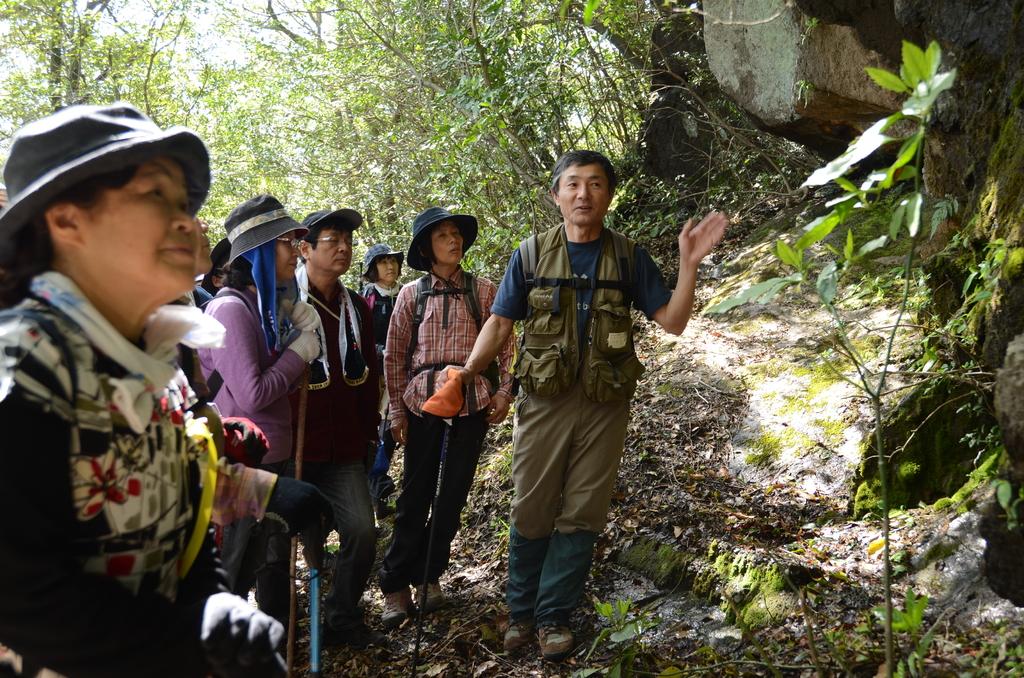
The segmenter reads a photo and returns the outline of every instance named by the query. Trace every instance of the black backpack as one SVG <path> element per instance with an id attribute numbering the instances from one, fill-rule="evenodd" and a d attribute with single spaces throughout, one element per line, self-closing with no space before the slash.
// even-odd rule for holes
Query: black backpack
<path id="1" fill-rule="evenodd" d="M 428 298 L 434 296 L 462 296 L 467 308 L 475 323 L 478 336 L 483 324 L 478 295 L 475 282 L 475 276 L 467 271 L 463 272 L 463 287 L 448 286 L 435 290 L 432 285 L 432 274 L 428 273 L 416 281 L 414 308 L 410 338 L 406 359 L 406 371 L 412 377 L 412 357 L 418 342 L 419 327 L 423 319 Z M 482 373 L 490 384 L 492 393 L 496 391 L 499 383 L 499 367 L 496 359 Z M 428 370 L 442 370 L 446 365 L 430 364 L 419 367 L 416 373 Z M 428 394 L 433 394 L 433 377 L 428 383 Z M 444 323 L 448 322 L 446 313 Z"/>

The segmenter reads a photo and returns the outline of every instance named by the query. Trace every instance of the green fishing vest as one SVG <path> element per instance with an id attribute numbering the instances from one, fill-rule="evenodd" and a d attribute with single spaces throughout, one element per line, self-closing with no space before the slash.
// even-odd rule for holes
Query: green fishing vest
<path id="1" fill-rule="evenodd" d="M 552 397 L 568 390 L 581 378 L 586 398 L 596 402 L 629 401 L 645 368 L 635 355 L 630 310 L 635 243 L 624 236 L 606 228 L 602 231 L 602 247 L 595 280 L 573 278 L 569 259 L 564 225 L 525 240 L 520 246 L 528 304 L 523 339 L 516 364 L 516 373 L 522 387 L 527 393 L 541 397 Z M 586 328 L 577 328 L 577 289 L 594 289 Z M 579 341 L 578 333 L 582 330 L 586 341 Z"/>

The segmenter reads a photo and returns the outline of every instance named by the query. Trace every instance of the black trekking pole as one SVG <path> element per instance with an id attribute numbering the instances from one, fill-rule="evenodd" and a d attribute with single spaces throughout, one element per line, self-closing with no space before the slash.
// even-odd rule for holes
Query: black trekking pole
<path id="1" fill-rule="evenodd" d="M 417 625 L 411 673 L 412 678 L 416 678 L 417 674 L 420 647 L 422 634 L 424 610 L 427 594 L 427 583 L 436 528 L 436 518 L 441 489 L 445 470 L 449 436 L 452 424 L 452 418 L 443 418 L 444 426 L 443 432 L 438 475 L 436 483 L 434 499 L 432 504 L 430 520 L 431 526 L 428 535 L 428 542 L 426 554 L 426 564 L 424 570 L 423 582 L 417 608 Z"/>

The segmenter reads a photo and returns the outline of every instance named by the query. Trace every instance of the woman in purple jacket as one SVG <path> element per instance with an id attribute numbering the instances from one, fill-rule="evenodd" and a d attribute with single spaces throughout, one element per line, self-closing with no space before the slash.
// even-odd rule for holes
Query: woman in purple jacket
<path id="1" fill-rule="evenodd" d="M 319 316 L 310 305 L 298 300 L 294 280 L 297 238 L 306 232 L 273 196 L 260 195 L 235 208 L 224 223 L 231 246 L 227 284 L 209 304 L 205 312 L 220 321 L 227 330 L 224 349 L 200 349 L 200 361 L 213 397 L 223 416 L 249 417 L 264 431 L 270 447 L 262 462 L 263 468 L 280 474 L 291 452 L 291 415 L 287 394 L 298 386 L 308 363 L 320 355 Z M 284 526 L 273 520 L 245 518 L 224 529 L 223 559 L 232 590 L 244 596 L 255 582 L 260 609 L 280 620 L 287 620 L 289 604 L 288 570 L 289 540 Z"/>

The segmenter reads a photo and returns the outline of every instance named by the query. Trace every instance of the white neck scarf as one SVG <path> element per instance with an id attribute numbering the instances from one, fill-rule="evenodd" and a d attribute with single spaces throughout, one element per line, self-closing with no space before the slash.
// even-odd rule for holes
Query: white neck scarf
<path id="1" fill-rule="evenodd" d="M 341 360 L 341 368 L 343 374 L 348 350 L 350 343 L 348 339 L 348 325 L 352 328 L 352 343 L 357 346 L 361 346 L 361 338 L 359 318 L 352 299 L 346 288 L 339 281 L 341 313 L 339 317 L 339 349 Z M 309 282 L 307 270 L 305 266 L 296 269 L 296 280 L 301 300 L 308 302 L 309 292 Z M 322 361 L 326 376 L 330 377 L 328 354 L 321 335 Z M 357 379 L 364 375 L 358 375 L 350 378 Z"/>
<path id="2" fill-rule="evenodd" d="M 143 349 L 128 340 L 91 304 L 73 281 L 61 273 L 49 271 L 33 278 L 31 292 L 65 314 L 76 324 L 94 347 L 123 367 L 129 373 L 122 379 L 107 379 L 114 389 L 111 399 L 135 433 L 142 433 L 150 422 L 156 394 L 169 386 L 184 383 L 184 377 L 176 363 L 178 342 L 193 348 L 214 348 L 222 346 L 225 330 L 221 323 L 194 307 L 179 305 L 162 305 L 147 320 L 143 334 Z"/>
<path id="3" fill-rule="evenodd" d="M 374 281 L 373 285 L 377 291 L 386 296 L 395 297 L 400 292 L 402 285 L 396 281 L 395 284 L 388 288 L 382 286 L 378 283 Z"/>

